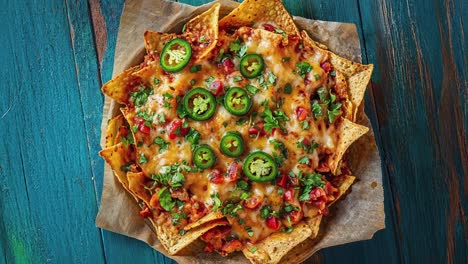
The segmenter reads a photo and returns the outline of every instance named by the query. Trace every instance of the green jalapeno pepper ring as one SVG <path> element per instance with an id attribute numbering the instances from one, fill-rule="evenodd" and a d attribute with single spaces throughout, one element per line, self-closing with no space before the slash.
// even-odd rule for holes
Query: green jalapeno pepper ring
<path id="1" fill-rule="evenodd" d="M 232 157 L 237 157 L 241 155 L 244 151 L 245 150 L 244 143 L 244 142 L 240 133 L 238 132 L 234 132 L 230 131 L 232 132 L 227 132 L 222 138 L 220 142 L 220 148 L 223 153 L 227 156 Z"/>
<path id="2" fill-rule="evenodd" d="M 246 176 L 251 180 L 257 182 L 265 182 L 273 180 L 277 176 L 278 172 L 278 168 L 272 156 L 262 151 L 256 151 L 249 154 L 246 158 L 243 165 L 243 171 Z"/>

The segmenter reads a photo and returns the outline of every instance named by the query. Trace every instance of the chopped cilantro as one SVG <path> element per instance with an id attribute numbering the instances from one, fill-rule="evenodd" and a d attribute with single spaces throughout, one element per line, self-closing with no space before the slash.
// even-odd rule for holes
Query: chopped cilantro
<path id="1" fill-rule="evenodd" d="M 135 106 L 140 106 L 144 105 L 147 101 L 149 95 L 153 94 L 153 90 L 150 86 L 150 88 L 140 90 L 130 93 L 130 95 L 133 99 L 133 102 Z"/>
<path id="2" fill-rule="evenodd" d="M 287 94 L 291 94 L 292 92 L 292 87 L 290 83 L 287 83 L 284 88 L 284 93 Z"/>
<path id="3" fill-rule="evenodd" d="M 160 79 L 159 79 L 155 77 L 153 78 L 153 82 L 156 86 L 157 85 L 160 83 Z"/>
<path id="4" fill-rule="evenodd" d="M 289 119 L 284 113 L 282 110 L 275 110 L 273 113 L 270 108 L 266 107 L 261 115 L 261 116 L 264 120 L 265 121 L 264 128 L 268 133 L 272 133 L 272 129 L 274 128 L 278 128 L 282 130 L 285 130 L 281 123 L 281 122 L 288 121 Z"/>
<path id="5" fill-rule="evenodd" d="M 272 210 L 270 205 L 267 205 L 263 206 L 260 210 L 260 215 L 262 219 L 265 219 L 269 217 L 272 211 Z"/>
<path id="6" fill-rule="evenodd" d="M 246 89 L 249 93 L 254 94 L 256 94 L 259 90 L 258 88 L 253 85 L 249 84 L 246 87 Z"/>
<path id="7" fill-rule="evenodd" d="M 316 81 L 320 80 L 321 79 L 321 75 L 319 74 L 315 74 L 314 76 Z"/>
<path id="8" fill-rule="evenodd" d="M 243 125 L 248 121 L 245 119 L 240 119 L 235 123 L 239 126 Z"/>
<path id="9" fill-rule="evenodd" d="M 304 156 L 300 158 L 298 162 L 300 164 L 307 164 L 307 166 L 310 162 L 310 161 L 309 157 L 305 156 Z"/>
<path id="10" fill-rule="evenodd" d="M 138 163 L 141 164 L 147 163 L 147 159 L 144 153 L 141 153 L 139 159 L 138 158 Z"/>
<path id="11" fill-rule="evenodd" d="M 213 199 L 213 211 L 218 211 L 220 206 L 222 205 L 222 203 L 219 197 L 218 193 L 214 193 L 216 194 L 211 194 L 211 198 Z"/>
<path id="12" fill-rule="evenodd" d="M 199 38 L 199 42 L 203 43 L 207 43 L 209 41 L 207 41 L 205 36 L 203 35 Z"/>
<path id="13" fill-rule="evenodd" d="M 240 76 L 235 76 L 233 79 L 234 82 L 239 82 L 243 80 L 244 79 Z"/>
<path id="14" fill-rule="evenodd" d="M 303 172 L 299 173 L 299 180 L 302 187 L 303 187 L 300 195 L 299 198 L 300 201 L 305 201 L 310 199 L 310 193 L 312 189 L 316 187 L 320 187 L 323 188 L 325 184 L 321 177 L 321 174 L 315 173 L 307 173 L 303 176 L 302 173 Z"/>
<path id="15" fill-rule="evenodd" d="M 170 211 L 174 208 L 175 204 L 167 187 L 163 187 L 158 193 L 159 199 L 159 201 L 161 205 L 166 211 Z"/>
<path id="16" fill-rule="evenodd" d="M 248 250 L 252 253 L 256 252 L 258 249 L 256 246 L 253 247 Z"/>
<path id="17" fill-rule="evenodd" d="M 163 153 L 166 149 L 167 150 L 170 144 L 169 142 L 164 141 L 164 139 L 160 137 L 157 137 L 153 139 L 153 143 L 159 146 L 159 153 Z"/>
<path id="18" fill-rule="evenodd" d="M 190 68 L 190 72 L 193 73 L 195 73 L 201 70 L 202 69 L 202 65 L 192 65 Z"/>
<path id="19" fill-rule="evenodd" d="M 292 59 L 289 57 L 283 57 L 282 60 L 283 63 L 286 62 L 290 61 Z"/>
<path id="20" fill-rule="evenodd" d="M 296 64 L 297 70 L 295 70 L 295 73 L 299 74 L 300 76 L 304 78 L 306 74 L 310 72 L 312 70 L 312 66 L 307 62 L 297 62 Z"/>
<path id="21" fill-rule="evenodd" d="M 276 85 L 276 82 L 277 76 L 271 72 L 268 72 L 268 84 L 271 84 Z"/>
<path id="22" fill-rule="evenodd" d="M 306 120 L 302 121 L 300 123 L 303 130 L 308 130 L 310 127 L 310 125 L 308 121 Z"/>
<path id="23" fill-rule="evenodd" d="M 131 162 L 129 163 L 124 165 L 120 167 L 120 170 L 124 172 L 127 172 L 131 170 L 131 167 L 133 163 Z"/>
<path id="24" fill-rule="evenodd" d="M 197 80 L 193 79 L 190 81 L 190 85 L 193 86 L 196 84 L 196 81 Z"/>
<path id="25" fill-rule="evenodd" d="M 205 82 L 208 84 L 210 84 L 216 79 L 212 76 L 209 76 L 206 80 L 205 78 Z"/>

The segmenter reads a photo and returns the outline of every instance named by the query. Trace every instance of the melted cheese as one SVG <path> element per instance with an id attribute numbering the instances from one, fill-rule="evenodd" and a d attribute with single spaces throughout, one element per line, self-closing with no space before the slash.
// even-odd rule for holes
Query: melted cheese
<path id="1" fill-rule="evenodd" d="M 253 105 L 250 113 L 257 112 L 255 117 L 237 117 L 226 111 L 223 106 L 218 104 L 214 117 L 205 121 L 195 121 L 187 119 L 189 126 L 201 134 L 200 144 L 208 144 L 214 151 L 217 158 L 215 166 L 202 172 L 186 173 L 185 187 L 194 196 L 210 208 L 213 204 L 212 194 L 217 194 L 223 202 L 238 196 L 235 183 L 214 184 L 210 182 L 210 174 L 215 170 L 225 173 L 236 160 L 221 154 L 219 143 L 223 135 L 229 131 L 238 131 L 242 136 L 246 145 L 246 151 L 240 158 L 239 169 L 242 169 L 242 161 L 248 153 L 257 150 L 262 150 L 270 154 L 279 154 L 279 150 L 274 147 L 272 140 L 282 141 L 287 148 L 289 156 L 282 163 L 280 169 L 281 174 L 287 174 L 291 171 L 297 174 L 300 170 L 304 170 L 305 165 L 298 166 L 298 160 L 307 155 L 312 160 L 306 170 L 312 171 L 319 165 L 319 154 L 317 149 L 311 154 L 297 147 L 298 140 L 306 138 L 311 142 L 315 142 L 332 151 L 337 144 L 334 125 L 327 126 L 323 120 L 314 120 L 311 111 L 310 98 L 325 81 L 326 75 L 319 65 L 324 59 L 323 54 L 318 53 L 305 57 L 292 46 L 279 48 L 282 40 L 281 35 L 255 30 L 249 31 L 240 29 L 237 35 L 230 37 L 218 49 L 228 50 L 229 43 L 236 37 L 240 38 L 247 47 L 247 53 L 256 53 L 261 55 L 265 62 L 264 81 L 268 83 L 268 72 L 276 76 L 276 84 L 269 83 L 264 90 L 258 78 L 244 79 L 236 82 L 234 78 L 241 75 L 238 70 L 227 74 L 213 62 L 203 62 L 201 72 L 189 73 L 190 64 L 181 72 L 158 78 L 163 82 L 154 89 L 154 94 L 148 97 L 147 103 L 140 109 L 130 108 L 129 117 L 133 117 L 138 110 L 149 110 L 156 115 L 164 114 L 169 121 L 177 118 L 177 96 L 182 96 L 193 87 L 201 87 L 210 88 L 206 81 L 209 77 L 220 81 L 226 86 L 234 86 L 245 87 L 248 83 L 260 89 L 252 97 Z M 145 174 L 158 173 L 161 167 L 184 161 L 191 163 L 192 157 L 191 144 L 182 137 L 171 140 L 168 136 L 168 123 L 163 125 L 153 120 L 153 127 L 149 136 L 137 132 L 135 136 L 137 142 L 143 142 L 142 146 L 137 146 L 137 158 L 143 154 L 148 157 L 148 161 L 140 165 Z M 278 192 L 278 187 L 269 183 L 252 183 L 251 193 L 263 199 L 262 204 L 255 209 L 244 209 L 239 211 L 239 217 L 246 222 L 241 226 L 236 218 L 229 218 L 235 234 L 244 240 L 255 242 L 261 240 L 275 231 L 267 227 L 264 219 L 260 218 L 259 210 L 264 205 L 270 205 L 277 213 L 284 202 L 282 196 Z M 277 132 L 269 136 L 249 137 L 248 131 L 252 124 L 263 120 L 260 115 L 266 107 L 261 104 L 268 100 L 267 106 L 274 110 L 278 107 L 276 103 L 282 97 L 283 103 L 280 108 L 290 120 L 282 123 L 288 132 L 287 136 Z M 313 69 L 306 76 L 308 83 L 294 71 L 298 61 L 308 61 Z M 302 129 L 303 125 L 297 118 L 296 110 L 300 107 L 304 108 L 309 113 L 306 120 L 311 127 L 307 130 Z M 159 153 L 159 148 L 152 140 L 158 136 L 171 143 L 166 151 Z M 162 94 L 169 93 L 175 97 L 170 102 L 171 108 L 164 107 L 166 100 Z M 293 93 L 289 95 L 278 91 L 284 88 L 286 84 L 291 84 Z M 317 212 L 313 207 L 304 209 L 305 215 L 314 216 Z M 252 238 L 246 231 L 245 226 L 250 226 L 253 232 Z M 239 66 L 239 58 L 233 59 L 237 69 Z M 247 120 L 242 126 L 237 123 L 240 119 Z M 299 205 L 296 194 L 295 200 L 291 203 Z M 286 63 L 282 60 L 286 57 L 291 58 Z M 195 80 L 195 85 L 190 85 L 191 80 Z M 220 34 L 220 39 L 222 44 L 222 37 L 227 35 Z"/>

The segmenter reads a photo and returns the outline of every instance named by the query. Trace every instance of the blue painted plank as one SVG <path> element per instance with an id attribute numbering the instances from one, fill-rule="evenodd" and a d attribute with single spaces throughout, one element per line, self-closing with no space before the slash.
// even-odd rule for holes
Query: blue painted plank
<path id="1" fill-rule="evenodd" d="M 462 1 L 375 1 L 361 0 L 360 4 L 364 31 L 369 60 L 375 61 L 378 69 L 374 75 L 374 96 L 382 141 L 382 147 L 386 150 L 384 160 L 388 169 L 396 212 L 398 240 L 401 248 L 402 262 L 411 263 L 468 263 L 468 233 L 466 216 L 468 191 L 468 160 L 466 146 L 466 119 L 466 80 L 467 76 L 466 59 L 466 46 L 462 20 L 467 14 L 467 10 Z"/>
<path id="2" fill-rule="evenodd" d="M 71 26 L 75 28 L 75 32 L 81 32 L 75 35 L 74 53 L 80 80 L 81 101 L 86 114 L 84 121 L 86 125 L 90 152 L 90 159 L 93 166 L 93 171 L 96 182 L 97 196 L 99 205 L 103 179 L 103 161 L 97 154 L 101 148 L 99 144 L 100 136 L 100 128 L 102 116 L 103 97 L 100 91 L 101 84 L 111 79 L 115 46 L 120 19 L 123 8 L 123 1 L 93 1 L 85 2 L 68 2 Z M 103 241 L 103 245 L 107 263 L 128 263 L 132 262 L 145 263 L 163 263 L 165 258 L 142 242 L 101 229 Z"/>
<path id="3" fill-rule="evenodd" d="M 70 32 L 65 2 L 53 1 L 11 1 L 2 8 L 2 19 L 0 39 L 2 62 L 9 68 L 0 72 L 2 78 L 0 104 L 0 135 L 2 142 L 0 146 L 0 180 L 2 211 L 2 244 L 5 244 L 6 261 L 12 263 L 27 263 L 62 262 L 65 258 L 75 262 L 91 263 L 104 261 L 99 232 L 91 221 L 96 215 L 96 200 L 91 173 L 91 167 L 84 123 L 84 114 L 80 102 L 80 95 L 77 76 L 75 71 Z"/>

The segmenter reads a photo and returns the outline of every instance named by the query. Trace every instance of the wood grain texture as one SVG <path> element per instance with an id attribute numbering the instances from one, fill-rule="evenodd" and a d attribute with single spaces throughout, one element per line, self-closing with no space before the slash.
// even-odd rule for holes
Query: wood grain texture
<path id="1" fill-rule="evenodd" d="M 102 188 L 103 161 L 98 157 L 103 98 L 98 88 L 111 78 L 115 45 L 123 1 L 102 0 L 68 1 L 6 1 L 0 12 L 3 21 L 0 25 L 0 59 L 5 65 L 0 74 L 0 139 L 0 263 L 59 263 L 64 261 L 78 263 L 174 263 L 141 242 L 96 228 L 94 222 Z M 353 243 L 322 250 L 306 263 L 468 263 L 468 168 L 467 135 L 468 117 L 467 45 L 463 26 L 467 24 L 468 10 L 463 0 L 332 0 L 285 0 L 285 5 L 292 14 L 317 19 L 356 23 L 361 41 L 364 62 L 376 64 L 372 85 L 366 94 L 366 112 L 371 119 L 383 162 L 386 215 L 386 229 L 377 233 L 372 240 Z M 205 0 L 182 0 L 178 2 L 198 5 L 209 2 Z"/>

